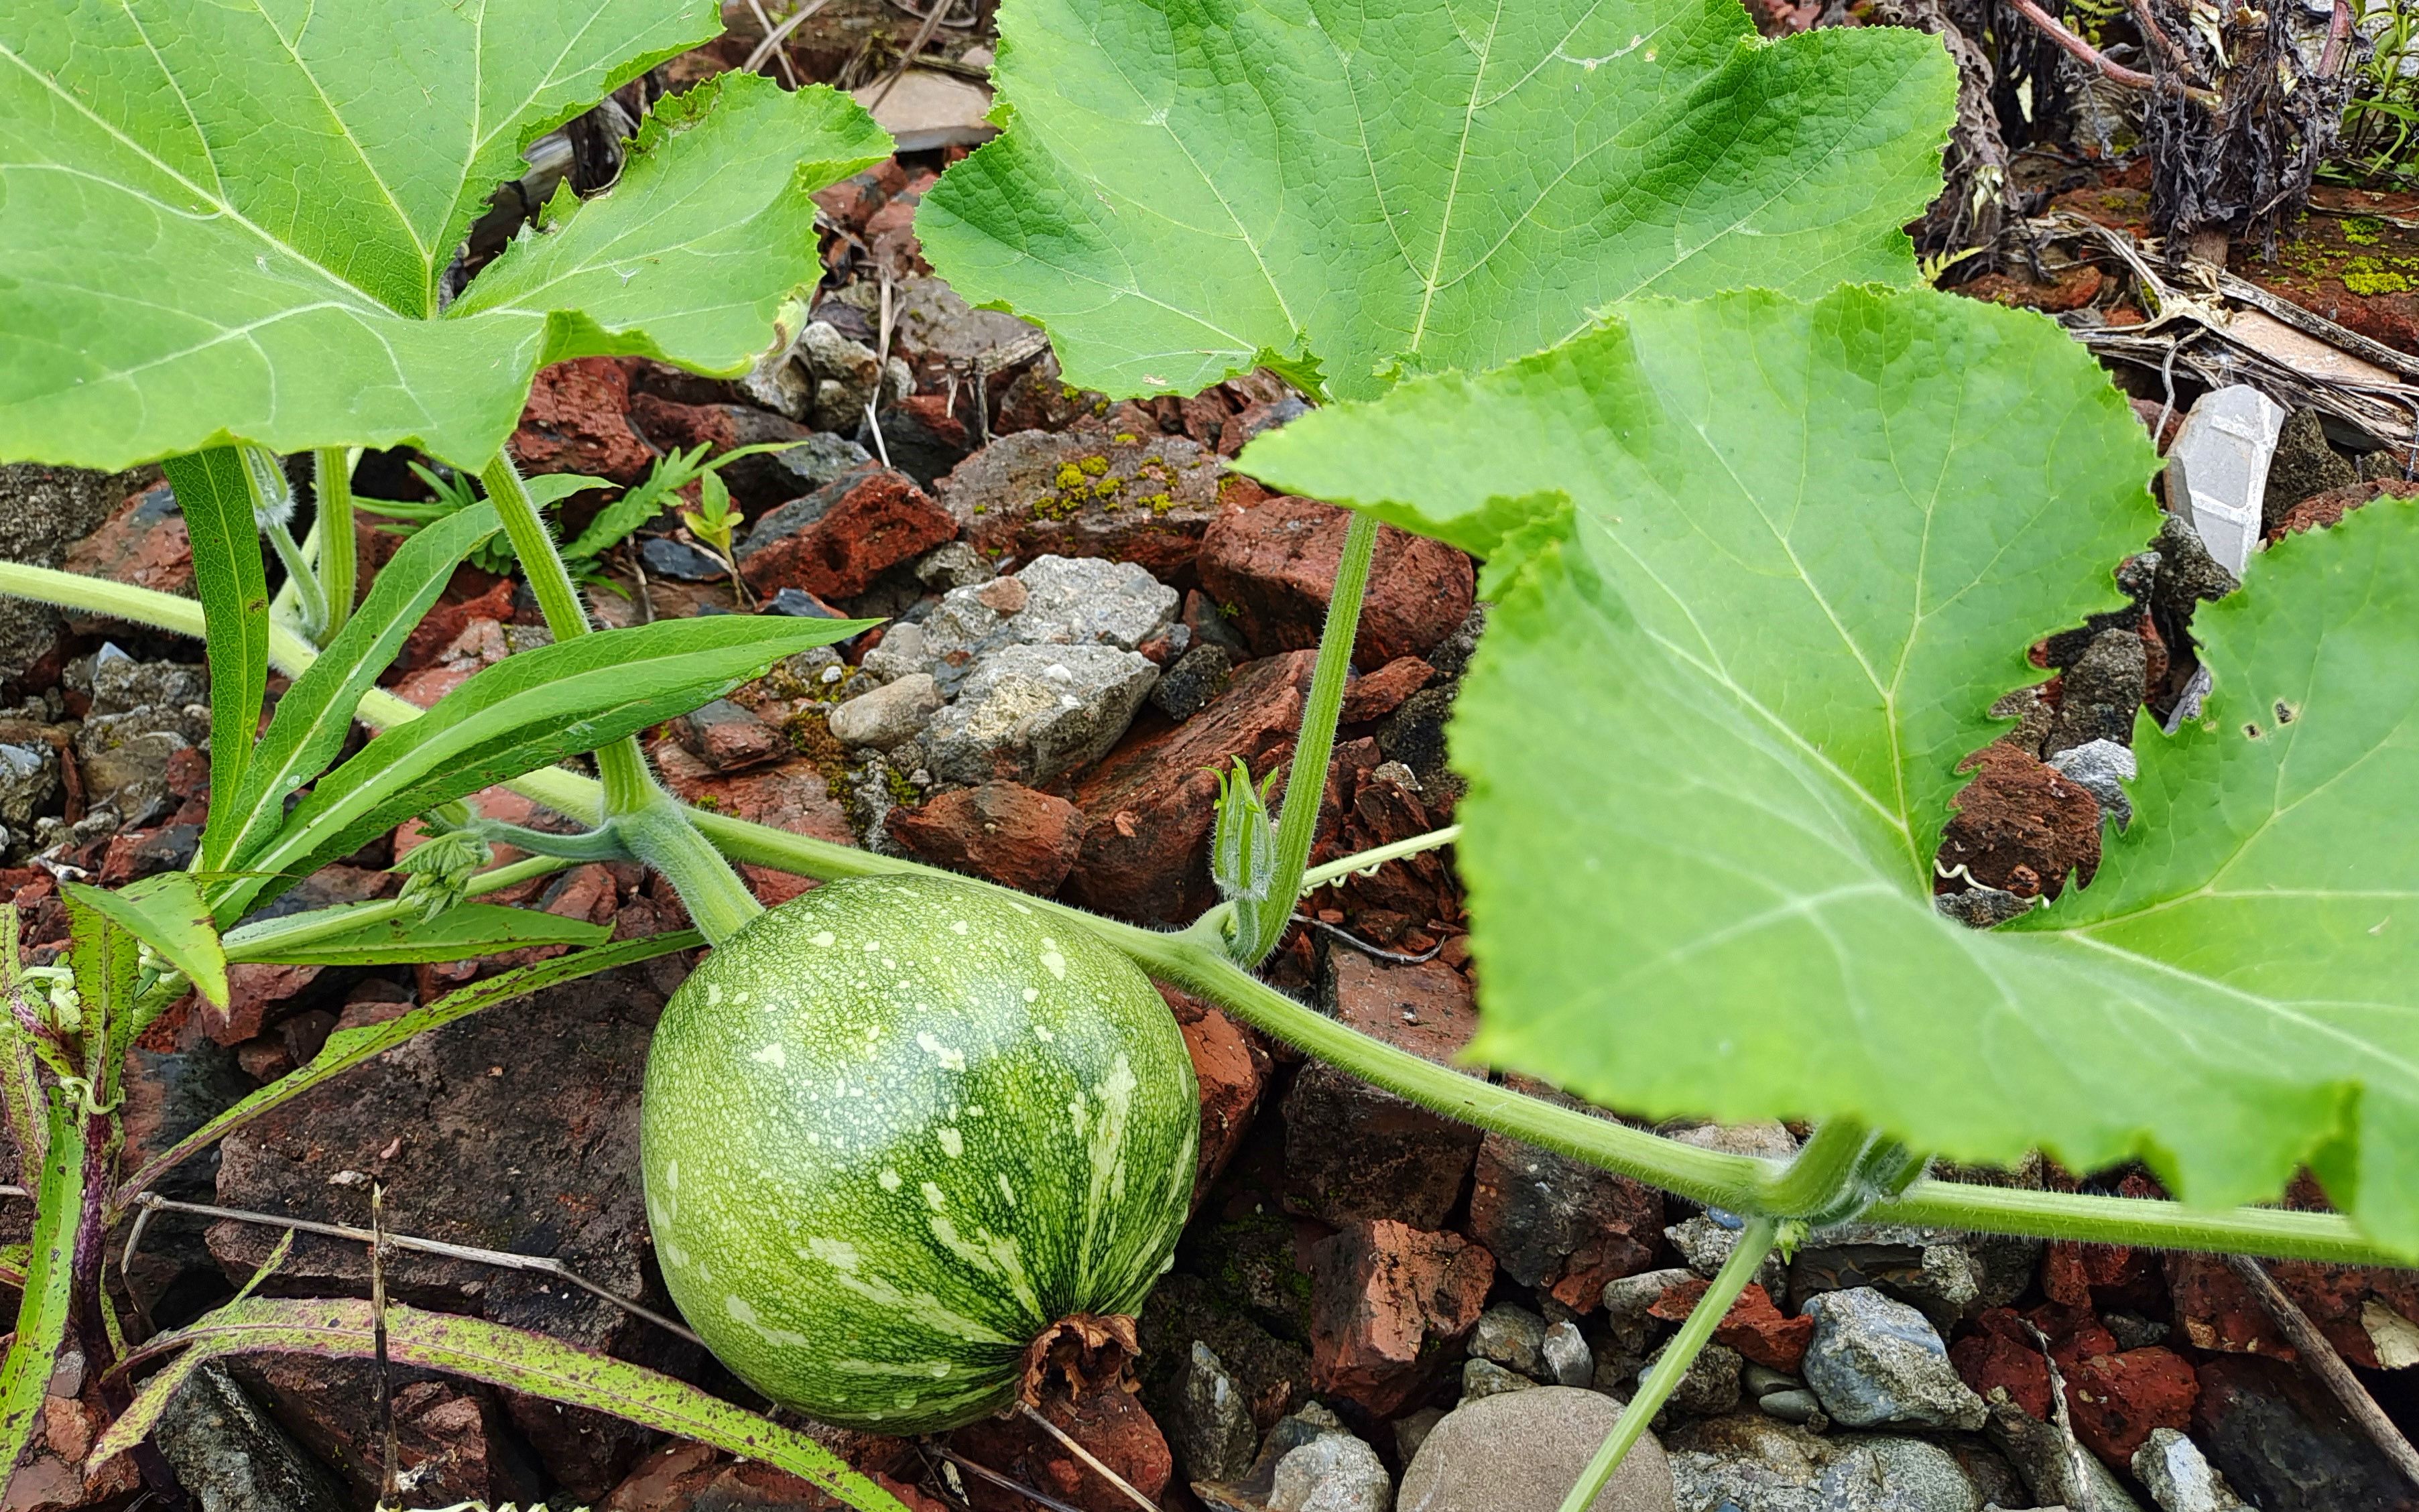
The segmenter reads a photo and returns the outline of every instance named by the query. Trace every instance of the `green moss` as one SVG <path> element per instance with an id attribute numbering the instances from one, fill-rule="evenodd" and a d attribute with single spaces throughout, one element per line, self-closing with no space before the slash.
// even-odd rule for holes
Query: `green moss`
<path id="1" fill-rule="evenodd" d="M 838 791 L 849 771 L 845 748 L 828 730 L 827 712 L 822 709 L 809 709 L 794 715 L 782 725 L 782 733 L 793 749 L 810 760 L 830 789 Z"/>
<path id="2" fill-rule="evenodd" d="M 2365 246 L 2377 244 L 2383 239 L 2384 223 L 2378 218 L 2364 216 L 2346 217 L 2339 223 L 2342 237 L 2347 243 Z"/>
<path id="3" fill-rule="evenodd" d="M 915 808 L 922 803 L 922 795 L 903 774 L 885 764 L 886 786 L 894 803 L 902 807 Z"/>
<path id="4" fill-rule="evenodd" d="M 1164 514 L 1173 507 L 1174 501 L 1171 495 L 1163 491 L 1143 496 L 1139 501 L 1147 506 L 1155 514 Z"/>
<path id="5" fill-rule="evenodd" d="M 2410 292 L 2413 285 L 2411 279 L 2406 274 L 2389 268 L 2386 260 L 2372 256 L 2355 256 L 2345 259 L 2338 276 L 2348 291 L 2365 297 Z M 2393 259 L 2396 264 L 2407 263 L 2412 259 Z"/>
<path id="6" fill-rule="evenodd" d="M 1083 457 L 1074 465 L 1084 474 L 1098 477 L 1107 472 L 1109 464 L 1104 455 L 1096 454 Z"/>
<path id="7" fill-rule="evenodd" d="M 1137 438 L 1133 432 L 1118 432 L 1113 438 L 1113 441 L 1117 444 L 1124 445 L 1136 443 Z"/>
<path id="8" fill-rule="evenodd" d="M 1061 464 L 1055 471 L 1053 481 L 1056 487 L 1063 489 L 1075 488 L 1086 482 L 1084 471 L 1072 462 Z"/>
<path id="9" fill-rule="evenodd" d="M 693 807 L 708 812 L 720 812 L 723 807 L 718 795 L 709 793 L 700 795 L 693 800 Z"/>

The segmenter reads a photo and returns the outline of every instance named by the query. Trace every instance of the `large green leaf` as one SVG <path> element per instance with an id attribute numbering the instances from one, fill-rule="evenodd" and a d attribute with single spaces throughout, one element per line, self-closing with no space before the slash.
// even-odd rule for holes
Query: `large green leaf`
<path id="1" fill-rule="evenodd" d="M 1909 244 L 1898 229 L 1938 192 L 1940 154 L 1953 109 L 1955 72 L 1935 39 L 1888 28 L 1819 31 L 1771 46 L 1757 39 L 1737 0 L 1416 0 L 1377 8 L 1339 0 L 1008 0 L 995 78 L 1009 109 L 1004 136 L 951 169 L 924 202 L 917 227 L 932 261 L 970 300 L 999 302 L 1048 327 L 1070 380 L 1117 393 L 1191 391 L 1269 358 L 1321 363 L 1331 392 L 1347 398 L 1378 393 L 1387 369 L 1488 366 L 1564 339 L 1610 301 L 1640 294 L 1695 295 L 1748 285 L 1816 293 L 1847 280 L 1913 281 Z"/>
<path id="2" fill-rule="evenodd" d="M 2141 1154 L 2191 1203 L 2218 1206 L 2273 1195 L 2303 1160 L 2380 1242 L 2419 1254 L 2419 932 L 2398 915 L 2419 892 L 2407 795 L 2419 780 L 2419 665 L 2407 652 L 2419 604 L 2419 540 L 2409 507 L 2379 504 L 2328 539 L 2294 541 L 2256 563 L 2247 592 L 2202 619 L 2217 686 L 2209 721 L 2171 742 L 2146 724 L 2134 826 L 2112 842 L 2098 883 L 2012 931 L 1970 933 L 1930 909 L 1931 862 L 1961 756 L 1997 733 L 1983 713 L 1999 692 L 2030 679 L 2026 644 L 2115 601 L 2109 568 L 2151 534 L 2150 449 L 2104 375 L 2048 322 L 1930 293 L 1846 289 L 1809 306 L 1764 295 L 1633 307 L 1605 332 L 1488 376 L 1411 383 L 1378 404 L 1315 414 L 1255 444 L 1243 465 L 1282 486 L 1353 502 L 1483 552 L 1499 603 L 1454 725 L 1485 1016 L 1475 1054 L 1648 1115 L 1854 1117 L 1962 1160 L 2008 1161 L 2039 1145 L 2077 1169 Z"/>
<path id="3" fill-rule="evenodd" d="M 646 68 L 715 34 L 712 0 L 490 0 L 475 6 L 431 0 L 318 8 L 297 0 L 65 0 L 11 8 L 0 29 L 0 456 L 111 468 L 239 438 L 287 452 L 322 444 L 415 444 L 462 465 L 480 465 L 508 434 L 537 365 L 578 354 L 636 351 L 720 374 L 739 371 L 769 340 L 778 301 L 818 273 L 808 192 L 882 156 L 888 142 L 855 105 L 824 88 L 785 93 L 756 75 L 729 75 L 658 107 L 617 186 L 572 214 L 566 198 L 550 210 L 556 229 L 516 245 L 440 315 L 438 279 L 495 184 L 519 173 L 519 148 Z"/>

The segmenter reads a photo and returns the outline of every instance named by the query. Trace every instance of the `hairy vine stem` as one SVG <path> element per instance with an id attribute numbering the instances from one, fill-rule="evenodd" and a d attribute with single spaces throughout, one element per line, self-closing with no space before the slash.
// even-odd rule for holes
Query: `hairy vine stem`
<path id="1" fill-rule="evenodd" d="M 670 880 L 707 939 L 718 945 L 765 910 L 725 859 L 688 822 L 686 811 L 657 785 L 634 735 L 622 737 L 594 752 L 603 792 L 603 829 Z M 551 533 L 507 454 L 500 450 L 482 471 L 482 481 L 501 519 L 553 636 L 559 642 L 593 632 L 587 612 Z"/>
<path id="2" fill-rule="evenodd" d="M 1074 919 L 1129 955 L 1151 974 L 1201 995 L 1245 1021 L 1387 1090 L 1462 1121 L 1546 1148 L 1740 1215 L 1781 1217 L 1812 1181 L 1774 1162 L 1690 1147 L 1622 1123 L 1531 1098 L 1376 1041 L 1290 998 L 1235 964 L 1217 945 L 1190 934 L 1159 933 L 1018 892 L 1018 903 Z M 1864 1210 L 1868 1220 L 2094 1242 L 2250 1254 L 2359 1265 L 2402 1266 L 2410 1257 L 2381 1249 L 2341 1215 L 2257 1208 L 2211 1211 L 2173 1203 L 1970 1184 L 1923 1178 Z M 687 809 L 685 825 L 729 860 L 749 862 L 824 880 L 905 873 L 970 878 L 723 815 Z M 17 563 L 0 563 L 0 591 L 199 638 L 205 630 L 199 603 L 146 589 Z M 513 790 L 570 817 L 594 822 L 601 810 L 598 783 L 569 770 L 550 766 L 511 780 Z M 379 730 L 418 717 L 423 710 L 374 687 L 359 705 L 358 717 Z M 1308 875 L 1328 880 L 1372 864 L 1373 858 L 1449 842 L 1448 831 L 1338 861 Z M 318 654 L 292 631 L 271 626 L 271 662 L 298 675 Z"/>
<path id="3" fill-rule="evenodd" d="M 1636 1396 L 1622 1408 L 1619 1419 L 1563 1502 L 1559 1512 L 1587 1512 L 1627 1454 L 1683 1380 L 1733 1304 L 1776 1245 L 1779 1223 L 1771 1217 L 1759 1217 L 1748 1223 L 1733 1250 L 1691 1311 L 1678 1334 L 1668 1344 Z"/>

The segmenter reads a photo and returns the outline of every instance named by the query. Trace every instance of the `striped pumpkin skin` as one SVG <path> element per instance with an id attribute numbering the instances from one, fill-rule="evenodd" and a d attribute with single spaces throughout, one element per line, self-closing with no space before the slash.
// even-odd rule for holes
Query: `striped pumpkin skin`
<path id="1" fill-rule="evenodd" d="M 903 1434 L 953 1427 L 1010 1403 L 1031 1339 L 1071 1313 L 1132 1313 L 1169 1262 L 1189 1206 L 1198 1139 L 1197 1092 L 1189 1057 L 1172 1015 L 1138 968 L 1086 931 L 985 888 L 909 875 L 833 882 L 765 914 L 711 953 L 669 1002 L 652 1041 L 642 1103 L 642 1159 L 649 1218 L 668 1288 L 688 1320 L 725 1365 L 774 1401 L 830 1422 Z"/>

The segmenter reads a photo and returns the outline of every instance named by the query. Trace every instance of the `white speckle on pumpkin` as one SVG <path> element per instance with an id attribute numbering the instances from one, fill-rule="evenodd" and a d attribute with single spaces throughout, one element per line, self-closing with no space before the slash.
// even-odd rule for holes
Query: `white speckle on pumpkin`
<path id="1" fill-rule="evenodd" d="M 821 948 L 828 948 L 836 944 L 836 936 L 831 931 L 823 931 L 811 937 L 810 943 Z"/>
<path id="2" fill-rule="evenodd" d="M 1012 1207 L 1016 1205 L 1017 1199 L 1011 1184 L 1004 1173 L 995 1173 L 995 1180 L 1005 1200 Z"/>
<path id="3" fill-rule="evenodd" d="M 718 984 L 709 983 L 707 989 L 707 1006 L 712 1007 L 719 1006 L 722 998 L 722 992 Z"/>
<path id="4" fill-rule="evenodd" d="M 1054 939 L 1044 936 L 1041 940 L 1040 962 L 1055 980 L 1064 980 L 1067 974 L 1067 964 Z"/>
<path id="5" fill-rule="evenodd" d="M 946 1201 L 945 1196 L 939 1187 L 933 1182 L 928 1180 L 920 1183 L 920 1190 L 928 1204 L 936 1211 L 942 1210 Z"/>
<path id="6" fill-rule="evenodd" d="M 1023 991 L 1023 1000 L 1028 1004 L 1038 1001 L 1040 995 L 1039 988 L 1025 987 Z"/>
<path id="7" fill-rule="evenodd" d="M 750 1055 L 751 1060 L 778 1069 L 786 1069 L 786 1057 L 784 1047 L 778 1041 L 766 1044 Z"/>
<path id="8" fill-rule="evenodd" d="M 724 1297 L 725 1309 L 731 1318 L 758 1335 L 767 1342 L 785 1348 L 803 1348 L 810 1342 L 806 1335 L 768 1324 L 763 1320 L 752 1304 L 744 1297 L 732 1293 Z"/>
<path id="9" fill-rule="evenodd" d="M 961 1051 L 942 1044 L 930 1030 L 917 1032 L 917 1042 L 920 1048 L 936 1058 L 945 1069 L 963 1072 L 966 1065 L 964 1054 Z"/>
<path id="10" fill-rule="evenodd" d="M 1033 1028 L 1038 1039 L 1044 1042 L 1055 1042 L 1055 1033 L 1045 1026 L 1036 1024 Z"/>
<path id="11" fill-rule="evenodd" d="M 961 919 L 953 922 L 950 927 L 952 933 L 962 935 L 967 934 L 969 931 L 969 925 L 966 920 Z"/>
<path id="12" fill-rule="evenodd" d="M 877 1178 L 878 1184 L 886 1191 L 896 1192 L 902 1183 L 902 1179 L 895 1169 L 886 1167 L 879 1174 Z"/>
<path id="13" fill-rule="evenodd" d="M 960 1131 L 953 1127 L 942 1126 L 937 1131 L 936 1137 L 947 1155 L 954 1158 L 963 1155 L 963 1140 Z"/>
<path id="14" fill-rule="evenodd" d="M 879 954 L 883 949 L 879 941 L 869 940 L 864 947 L 865 952 L 869 954 Z"/>

